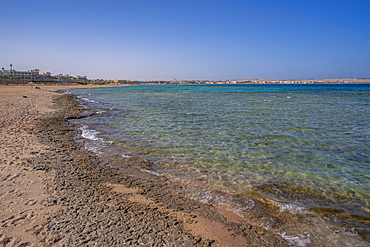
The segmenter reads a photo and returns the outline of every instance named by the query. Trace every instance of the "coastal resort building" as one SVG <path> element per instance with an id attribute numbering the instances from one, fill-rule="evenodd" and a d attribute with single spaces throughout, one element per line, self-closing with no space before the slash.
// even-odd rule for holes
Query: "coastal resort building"
<path id="1" fill-rule="evenodd" d="M 37 79 L 39 75 L 39 69 L 35 69 L 26 71 L 18 71 L 12 68 L 12 64 L 10 64 L 10 68 L 9 70 L 5 70 L 3 67 L 0 71 L 0 77 L 10 77 L 22 79 Z"/>

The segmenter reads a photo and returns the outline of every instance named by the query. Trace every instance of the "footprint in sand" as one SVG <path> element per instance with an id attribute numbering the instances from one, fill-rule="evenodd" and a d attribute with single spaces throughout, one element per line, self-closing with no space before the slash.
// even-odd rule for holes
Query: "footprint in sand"
<path id="1" fill-rule="evenodd" d="M 9 177 L 11 177 L 11 174 L 7 174 L 9 175 L 6 175 L 2 177 L 1 176 L 1 181 L 5 181 L 8 180 Z M 11 192 L 10 190 L 9 192 Z"/>
<path id="2" fill-rule="evenodd" d="M 7 227 L 12 226 L 23 225 L 26 221 L 34 219 L 36 217 L 37 217 L 33 212 L 30 212 L 26 213 L 21 213 L 21 214 L 16 216 L 14 215 L 10 216 L 9 218 L 2 221 L 1 222 L 1 227 Z"/>
<path id="3" fill-rule="evenodd" d="M 11 181 L 20 176 L 20 173 L 15 173 L 17 174 L 13 174 L 10 176 L 8 176 L 6 180 Z"/>
<path id="4" fill-rule="evenodd" d="M 31 206 L 37 203 L 37 201 L 35 200 L 30 200 L 26 202 L 25 205 L 27 206 Z"/>
<path id="5" fill-rule="evenodd" d="M 0 236 L 0 245 L 3 246 L 14 246 L 14 245 L 16 241 L 16 239 L 12 237 L 6 237 L 4 234 L 1 238 Z"/>
<path id="6" fill-rule="evenodd" d="M 19 243 L 22 242 L 15 237 L 7 237 L 4 235 L 0 235 L 0 246 L 8 247 L 15 246 L 19 247 L 34 246 L 34 245 L 27 242 Z"/>

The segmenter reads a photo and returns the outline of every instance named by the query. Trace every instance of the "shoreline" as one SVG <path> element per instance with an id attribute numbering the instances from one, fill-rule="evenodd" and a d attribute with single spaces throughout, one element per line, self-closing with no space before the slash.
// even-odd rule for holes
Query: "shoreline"
<path id="1" fill-rule="evenodd" d="M 138 86 L 159 85 L 176 86 L 180 85 L 187 86 L 185 85 L 210 86 L 220 86 L 237 85 L 260 86 L 277 86 L 281 85 L 290 86 L 295 86 L 330 85 L 365 85 L 370 84 L 370 79 L 363 82 L 329 82 L 307 83 L 276 83 L 272 82 L 254 83 L 249 82 L 241 83 L 179 83 L 158 83 L 150 82 L 146 83 L 130 84 L 112 84 L 114 83 L 100 85 L 96 84 L 88 84 L 84 85 L 80 84 L 64 84 L 60 83 L 44 84 L 40 83 L 28 84 L 0 84 L 0 88 L 33 88 L 37 86 L 42 87 L 42 89 L 50 89 L 48 90 L 59 89 L 63 90 L 70 89 L 87 89 L 110 88 L 132 86 Z"/>
<path id="2" fill-rule="evenodd" d="M 122 139 L 116 135 L 115 128 L 108 127 L 105 123 L 110 123 L 111 115 L 115 115 L 121 109 L 128 109 L 138 113 L 142 110 L 145 115 L 145 109 L 133 108 L 130 102 L 136 102 L 135 97 L 121 97 L 126 99 L 125 104 L 116 104 L 103 96 L 105 95 L 116 99 L 117 95 L 114 90 L 98 91 L 98 97 L 93 90 L 80 90 L 74 91 L 76 99 L 89 109 L 86 113 L 93 114 L 85 119 L 72 121 L 79 124 L 80 135 L 82 140 L 86 140 L 84 144 L 85 148 L 103 156 L 115 154 L 120 155 L 125 154 L 124 158 L 133 157 L 141 157 L 150 161 L 150 166 L 154 171 L 147 171 L 160 176 L 164 174 L 174 182 L 181 186 L 185 197 L 213 205 L 217 208 L 222 205 L 227 205 L 227 209 L 234 212 L 245 219 L 269 230 L 282 237 L 290 244 L 294 246 L 314 245 L 329 246 L 334 242 L 340 245 L 348 243 L 360 246 L 367 246 L 368 238 L 368 227 L 360 221 L 350 221 L 351 217 L 358 220 L 357 214 L 350 214 L 345 210 L 338 210 L 341 204 L 334 203 L 344 201 L 334 198 L 325 200 L 310 190 L 306 191 L 294 186 L 287 186 L 284 182 L 266 183 L 261 186 L 256 186 L 253 190 L 236 193 L 224 187 L 209 183 L 201 179 L 192 178 L 183 170 L 181 165 L 173 166 L 180 167 L 181 173 L 162 167 L 167 167 L 166 159 L 161 165 L 161 157 L 156 157 L 155 139 L 149 137 L 149 144 L 153 139 L 154 148 L 147 148 L 147 143 L 143 142 L 144 152 L 140 153 L 140 147 L 136 150 L 137 146 L 130 138 Z M 308 205 L 301 203 L 299 199 L 303 202 L 309 200 L 318 200 L 319 207 L 312 207 L 312 203 Z M 135 124 L 149 126 L 153 124 L 144 118 Z M 130 134 L 130 124 L 128 124 L 128 132 L 118 126 L 117 133 Z M 293 199 L 293 201 L 280 200 L 279 196 L 285 194 Z M 125 119 L 119 117 L 119 121 L 115 120 L 111 122 L 121 122 L 125 126 Z M 164 157 L 170 154 L 162 152 Z M 162 140 L 159 135 L 158 144 Z M 181 164 L 181 156 L 177 160 Z M 330 221 L 333 217 L 336 217 L 335 221 Z M 135 140 L 135 133 L 132 138 Z M 148 154 L 145 150 L 150 150 Z M 365 217 L 363 220 L 369 219 Z"/>
<path id="3" fill-rule="evenodd" d="M 170 180 L 141 171 L 138 166 L 145 166 L 146 161 L 139 158 L 103 160 L 94 154 L 83 150 L 74 140 L 75 128 L 65 118 L 78 118 L 83 111 L 71 95 L 64 95 L 48 92 L 48 90 L 65 88 L 60 86 L 45 86 L 38 90 L 22 86 L 12 88 L 14 92 L 10 94 L 11 90 L 0 87 L 0 99 L 7 100 L 11 104 L 10 97 L 20 101 L 34 100 L 32 107 L 42 98 L 50 100 L 44 104 L 45 109 L 29 109 L 27 118 L 20 122 L 18 126 L 6 118 L 7 112 L 13 110 L 10 106 L 0 112 L 4 118 L 1 123 L 3 140 L 2 146 L 8 149 L 9 157 L 2 157 L 3 161 L 1 165 L 3 181 L 2 188 L 5 182 L 23 184 L 27 175 L 39 174 L 39 180 L 30 178 L 28 180 L 40 185 L 40 189 L 27 188 L 37 194 L 25 199 L 29 192 L 15 191 L 18 195 L 20 211 L 17 216 L 6 201 L 0 202 L 4 212 L 0 215 L 4 230 L 0 234 L 1 243 L 32 244 L 49 246 L 64 244 L 65 246 L 88 245 L 108 246 L 133 245 L 160 246 L 164 245 L 181 246 L 288 246 L 281 237 L 234 216 L 227 212 L 223 214 L 213 207 L 183 197 L 176 187 L 169 186 Z M 13 147 L 3 141 L 10 138 L 20 139 L 8 129 L 13 129 L 30 142 L 26 145 L 21 143 Z M 11 168 L 10 177 L 3 172 Z M 23 115 L 19 113 L 12 116 L 16 119 Z M 2 197 L 8 193 L 2 189 Z M 12 106 L 16 108 L 16 101 Z M 21 109 L 26 107 L 21 105 Z"/>

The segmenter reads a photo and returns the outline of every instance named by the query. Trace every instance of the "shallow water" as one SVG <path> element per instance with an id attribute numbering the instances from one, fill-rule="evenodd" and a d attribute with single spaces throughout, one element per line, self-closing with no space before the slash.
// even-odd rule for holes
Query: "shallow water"
<path id="1" fill-rule="evenodd" d="M 173 86 L 135 86 L 105 89 L 71 90 L 80 100 L 100 114 L 80 120 L 82 136 L 90 140 L 87 148 L 97 153 L 118 153 L 124 157 L 139 156 L 152 161 L 151 172 L 164 175 L 184 185 L 185 191 L 189 197 L 216 205 L 227 204 L 230 209 L 281 235 L 291 243 L 300 246 L 316 244 L 339 246 L 361 246 L 369 243 L 370 221 L 370 175 L 368 171 L 370 164 L 370 131 L 369 124 L 370 102 L 370 85 L 243 85 L 201 86 L 197 85 Z M 250 213 L 261 203 L 267 210 L 265 215 L 254 217 Z M 273 212 L 271 218 L 267 212 Z M 278 221 L 284 223 L 276 225 Z"/>

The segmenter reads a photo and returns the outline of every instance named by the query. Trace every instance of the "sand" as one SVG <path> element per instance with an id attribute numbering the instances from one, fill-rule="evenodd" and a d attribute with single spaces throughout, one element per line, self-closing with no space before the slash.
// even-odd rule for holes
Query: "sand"
<path id="1" fill-rule="evenodd" d="M 74 139 L 76 128 L 66 120 L 80 117 L 83 110 L 71 96 L 54 92 L 50 90 L 65 87 L 57 86 L 42 87 L 38 90 L 25 86 L 16 87 L 2 86 L 0 92 L 0 246 L 144 246 L 286 246 L 285 241 L 280 237 L 255 225 L 225 209 L 218 209 L 181 196 L 181 190 L 164 177 L 160 177 L 141 171 L 138 167 L 145 167 L 147 161 L 137 158 L 125 159 L 117 156 L 107 160 L 85 150 Z"/>
<path id="2" fill-rule="evenodd" d="M 41 228 L 50 218 L 50 214 L 59 208 L 57 206 L 49 207 L 45 207 L 40 203 L 47 199 L 52 193 L 48 188 L 53 176 L 42 171 L 37 171 L 27 166 L 26 160 L 33 156 L 33 152 L 39 152 L 44 150 L 45 146 L 39 144 L 33 135 L 28 133 L 35 118 L 39 117 L 43 114 L 51 111 L 52 98 L 56 94 L 46 91 L 41 94 L 35 90 L 31 90 L 28 88 L 7 88 L 1 87 L 0 92 L 0 161 L 0 224 L 1 228 L 0 235 L 0 243 L 4 246 L 11 246 L 20 243 L 34 243 L 39 241 L 39 238 L 33 233 L 34 229 Z M 22 97 L 27 95 L 27 99 Z"/>

